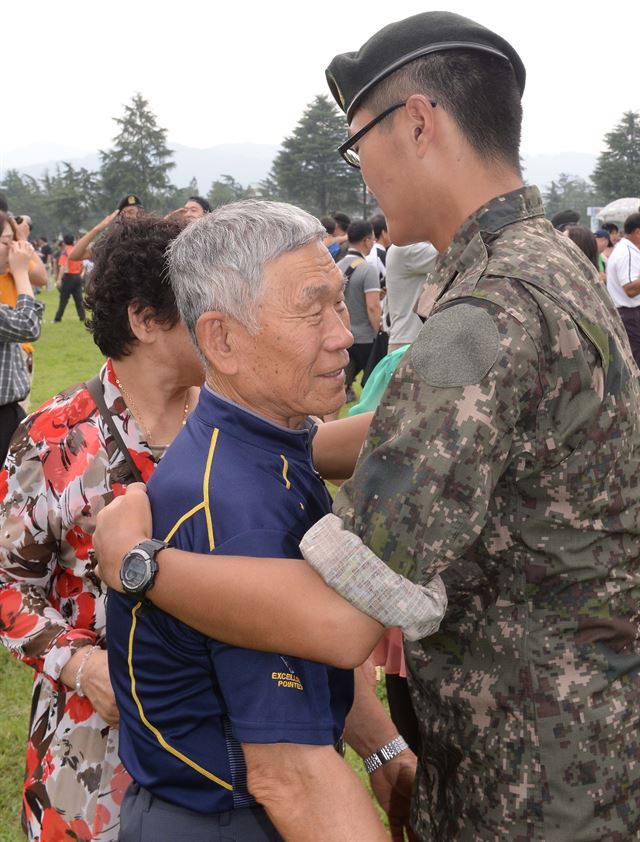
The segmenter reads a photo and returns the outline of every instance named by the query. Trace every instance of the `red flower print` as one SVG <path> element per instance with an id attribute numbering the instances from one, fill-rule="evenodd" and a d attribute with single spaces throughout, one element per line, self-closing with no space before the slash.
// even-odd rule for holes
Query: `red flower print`
<path id="1" fill-rule="evenodd" d="M 121 804 L 125 793 L 128 787 L 131 782 L 131 778 L 121 762 L 114 770 L 111 781 L 112 793 L 111 792 L 113 800 L 119 807 Z"/>
<path id="2" fill-rule="evenodd" d="M 156 466 L 149 452 L 140 452 L 130 449 L 129 452 L 145 483 L 147 482 L 154 471 Z"/>
<path id="3" fill-rule="evenodd" d="M 75 556 L 80 560 L 88 560 L 88 552 L 91 548 L 91 538 L 79 525 L 73 525 L 71 529 L 67 532 L 65 537 L 67 541 L 74 550 Z"/>
<path id="4" fill-rule="evenodd" d="M 38 622 L 37 616 L 27 614 L 22 611 L 23 606 L 20 592 L 7 589 L 0 590 L 0 626 L 3 630 L 3 633 L 12 638 L 20 638 L 26 636 L 34 629 Z"/>
<path id="5" fill-rule="evenodd" d="M 91 834 L 89 828 L 84 820 L 77 819 L 67 823 L 57 811 L 52 807 L 46 807 L 43 814 L 41 842 L 90 842 L 91 838 Z"/>
<path id="6" fill-rule="evenodd" d="M 78 693 L 74 692 L 70 692 L 65 707 L 65 711 L 75 723 L 79 723 L 84 722 L 89 719 L 94 712 L 93 704 L 85 697 L 80 697 Z"/>

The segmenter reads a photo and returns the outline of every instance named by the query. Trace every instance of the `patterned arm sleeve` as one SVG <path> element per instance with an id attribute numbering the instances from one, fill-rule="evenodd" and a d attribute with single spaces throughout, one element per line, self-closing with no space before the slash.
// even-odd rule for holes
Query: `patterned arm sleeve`
<path id="1" fill-rule="evenodd" d="M 447 588 L 474 588 L 473 564 L 456 565 L 485 529 L 491 497 L 512 452 L 519 418 L 536 407 L 540 398 L 537 350 L 525 327 L 507 313 L 489 302 L 465 301 L 431 316 L 406 357 L 376 416 L 354 477 L 341 488 L 334 509 L 346 528 L 360 537 L 367 546 L 393 570 L 421 586 L 448 569 Z"/>
<path id="2" fill-rule="evenodd" d="M 44 305 L 29 296 L 19 294 L 15 308 L 0 304 L 0 342 L 24 342 L 37 340 L 40 334 L 42 316 Z"/>
<path id="3" fill-rule="evenodd" d="M 59 516 L 52 512 L 39 449 L 26 435 L 15 438 L 5 467 L 0 474 L 0 489 L 3 499 L 0 515 L 0 641 L 16 656 L 37 670 L 43 672 L 54 682 L 59 680 L 60 673 L 77 648 L 96 642 L 96 634 L 89 629 L 74 629 L 52 603 L 50 596 L 53 584 L 62 571 L 58 563 L 60 537 L 55 531 L 60 522 Z"/>

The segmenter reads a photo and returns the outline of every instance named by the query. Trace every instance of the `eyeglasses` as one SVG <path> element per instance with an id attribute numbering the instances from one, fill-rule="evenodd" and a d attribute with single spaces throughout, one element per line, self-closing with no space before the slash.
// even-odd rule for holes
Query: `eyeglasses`
<path id="1" fill-rule="evenodd" d="M 338 151 L 347 164 L 357 169 L 360 169 L 360 160 L 359 153 L 353 148 L 362 138 L 367 133 L 376 125 L 396 110 L 406 105 L 406 99 L 405 101 L 395 104 L 386 109 L 373 119 L 357 132 L 338 147 Z M 438 104 L 434 101 L 431 101 L 432 108 Z"/>

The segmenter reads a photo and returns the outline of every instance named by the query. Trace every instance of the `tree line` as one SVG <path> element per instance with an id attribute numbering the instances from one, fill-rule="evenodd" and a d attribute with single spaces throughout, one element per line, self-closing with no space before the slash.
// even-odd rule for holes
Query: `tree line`
<path id="1" fill-rule="evenodd" d="M 125 107 L 122 116 L 114 118 L 118 131 L 109 150 L 99 152 L 100 164 L 98 171 L 76 168 L 70 162 L 62 162 L 38 179 L 13 169 L 7 171 L 0 187 L 14 210 L 31 214 L 35 233 L 51 236 L 88 229 L 112 210 L 125 194 L 136 193 L 148 211 L 166 213 L 184 204 L 187 198 L 199 192 L 195 179 L 182 188 L 171 183 L 173 151 L 167 146 L 167 130 L 159 126 L 147 100 L 138 92 Z M 364 217 L 372 205 L 359 172 L 345 164 L 335 151 L 345 136 L 344 116 L 327 96 L 319 95 L 308 105 L 291 135 L 284 139 L 267 177 L 260 184 L 243 186 L 232 175 L 223 174 L 211 184 L 206 196 L 213 207 L 243 198 L 258 197 L 292 202 L 319 216 L 338 210 Z M 621 196 L 640 196 L 640 112 L 628 111 L 604 140 L 606 148 L 599 157 L 590 181 L 564 172 L 549 185 L 544 194 L 547 216 L 569 207 L 578 211 L 585 220 L 587 206 L 601 206 Z"/>

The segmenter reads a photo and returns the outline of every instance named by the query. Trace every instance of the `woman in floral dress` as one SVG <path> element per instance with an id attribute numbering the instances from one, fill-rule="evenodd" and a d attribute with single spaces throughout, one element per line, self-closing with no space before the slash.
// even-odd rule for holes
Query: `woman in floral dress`
<path id="1" fill-rule="evenodd" d="M 130 780 L 118 758 L 118 714 L 109 680 L 105 642 L 105 589 L 93 571 L 91 540 L 96 513 L 133 478 L 131 469 L 84 384 L 79 384 L 52 398 L 22 423 L 13 439 L 6 465 L 0 478 L 0 640 L 35 671 L 23 798 L 23 827 L 30 841 L 57 842 L 70 838 L 82 842 L 117 842 L 120 802 Z M 171 289 L 165 278 L 165 249 L 182 227 L 179 223 L 148 218 L 112 227 L 98 246 L 87 298 L 93 316 L 88 328 L 107 359 L 99 377 L 107 408 L 144 482 L 148 479 L 167 446 L 195 405 L 203 370 L 177 310 Z"/>

